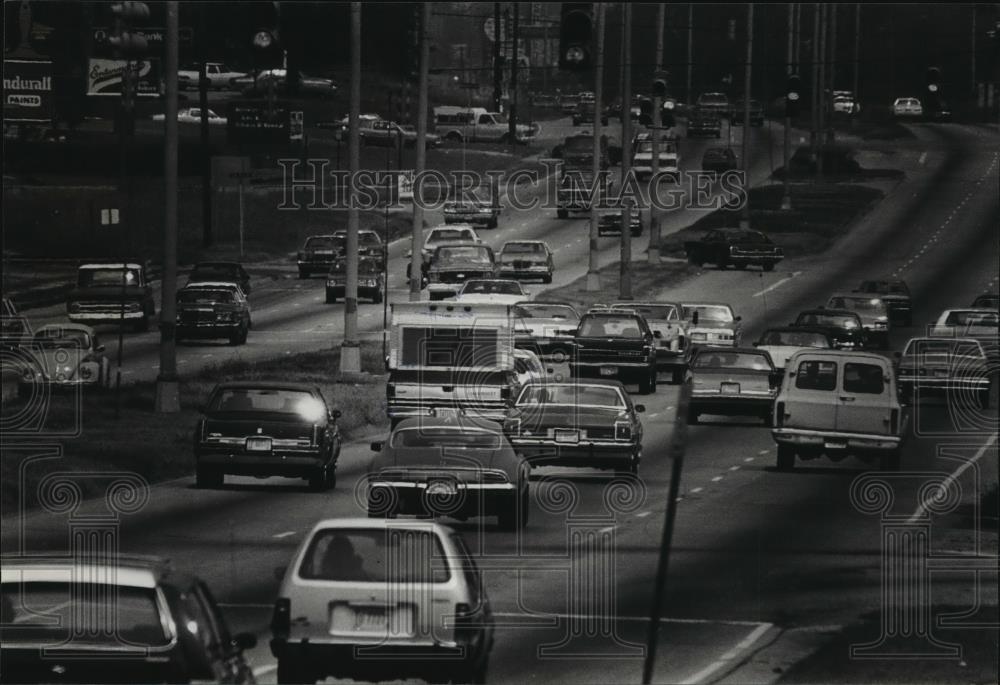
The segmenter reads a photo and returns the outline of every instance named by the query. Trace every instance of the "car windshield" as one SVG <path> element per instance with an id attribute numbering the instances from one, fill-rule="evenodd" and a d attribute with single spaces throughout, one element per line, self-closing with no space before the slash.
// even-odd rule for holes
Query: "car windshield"
<path id="1" fill-rule="evenodd" d="M 544 245 L 540 243 L 506 243 L 502 249 L 502 253 L 531 254 L 544 254 L 546 250 Z"/>
<path id="2" fill-rule="evenodd" d="M 620 409 L 625 408 L 626 404 L 620 393 L 616 388 L 590 385 L 566 385 L 549 384 L 541 385 L 529 384 L 523 390 L 517 401 L 517 406 L 528 406 L 551 405 L 605 407 Z"/>
<path id="3" fill-rule="evenodd" d="M 736 352 L 726 352 L 722 350 L 711 350 L 697 355 L 692 365 L 694 368 L 705 369 L 723 369 L 768 371 L 772 368 L 764 354 L 759 354 Z"/>
<path id="4" fill-rule="evenodd" d="M 52 327 L 46 327 L 39 330 L 33 338 L 35 345 L 48 349 L 63 348 L 81 349 L 86 350 L 90 348 L 90 337 L 84 330 Z"/>
<path id="5" fill-rule="evenodd" d="M 571 321 L 579 321 L 579 316 L 573 308 L 567 305 L 549 304 L 540 304 L 525 304 L 517 305 L 514 310 L 515 316 L 522 318 L 551 319 L 555 319 Z"/>
<path id="6" fill-rule="evenodd" d="M 647 321 L 672 321 L 678 319 L 678 314 L 677 307 L 669 304 L 663 305 L 648 305 L 644 304 L 638 305 L 633 305 L 626 303 L 620 303 L 613 306 L 616 308 L 629 309 L 638 313 L 644 317 Z"/>
<path id="7" fill-rule="evenodd" d="M 409 583 L 440 583 L 449 581 L 450 576 L 444 551 L 436 534 L 431 531 L 413 527 L 379 528 L 370 529 L 330 528 L 318 531 L 311 540 L 297 573 L 303 579 L 336 582 Z M 332 631 L 343 623 L 343 630 L 356 631 L 356 612 L 345 601 L 330 604 L 330 622 Z"/>
<path id="8" fill-rule="evenodd" d="M 193 288 L 186 288 L 179 291 L 177 297 L 179 303 L 188 304 L 200 304 L 231 303 L 235 301 L 235 295 L 231 290 L 223 289 Z"/>
<path id="9" fill-rule="evenodd" d="M 439 248 L 436 254 L 438 262 L 442 264 L 461 263 L 465 263 L 482 264 L 487 265 L 493 262 L 487 249 L 483 247 L 467 246 L 456 246 L 454 247 L 445 247 Z"/>
<path id="10" fill-rule="evenodd" d="M 929 358 L 932 360 L 936 358 L 958 356 L 980 358 L 984 357 L 983 349 L 977 341 L 967 340 L 951 340 L 920 338 L 909 340 L 902 354 L 903 357 Z"/>
<path id="11" fill-rule="evenodd" d="M 975 311 L 953 311 L 946 318 L 946 325 L 968 326 L 981 327 L 998 327 L 998 314 L 989 312 Z"/>
<path id="12" fill-rule="evenodd" d="M 510 281 L 470 280 L 462 288 L 462 294 L 483 294 L 514 295 L 523 296 L 524 294 L 519 283 Z"/>
<path id="13" fill-rule="evenodd" d="M 120 586 L 112 588 L 85 582 L 69 582 L 4 582 L 0 587 L 0 606 L 2 613 L 0 635 L 4 648 L 19 644 L 46 644 L 53 645 L 74 643 L 112 649 L 121 648 L 123 641 L 137 648 L 166 646 L 170 640 L 164 629 L 155 589 Z"/>
<path id="14" fill-rule="evenodd" d="M 473 429 L 466 427 L 447 428 L 437 427 L 420 427 L 397 430 L 392 437 L 391 444 L 393 448 L 463 448 L 496 450 L 502 447 L 502 439 L 499 433 L 478 429 Z"/>
<path id="15" fill-rule="evenodd" d="M 874 314 L 880 314 L 885 312 L 886 306 L 884 302 L 879 298 L 857 297 L 834 297 L 829 301 L 829 306 L 842 309 L 848 309 L 865 313 Z"/>
<path id="16" fill-rule="evenodd" d="M 760 345 L 777 346 L 784 346 L 807 347 L 827 349 L 831 347 L 829 339 L 821 333 L 794 331 L 767 331 L 762 336 L 760 340 Z"/>
<path id="17" fill-rule="evenodd" d="M 729 155 L 726 150 L 722 149 L 708 149 L 704 155 L 704 159 L 727 159 Z"/>
<path id="18" fill-rule="evenodd" d="M 864 282 L 860 290 L 863 292 L 877 294 L 896 294 L 909 295 L 908 289 L 905 283 L 899 282 L 873 281 Z"/>
<path id="19" fill-rule="evenodd" d="M 244 413 L 263 412 L 298 415 L 308 421 L 317 421 L 325 416 L 325 408 L 322 402 L 307 391 L 284 389 L 258 388 L 225 388 L 214 395 L 208 408 L 210 413 Z"/>
<path id="20" fill-rule="evenodd" d="M 734 322 L 734 316 L 731 310 L 728 306 L 714 305 L 683 305 L 685 319 L 691 319 L 696 312 L 699 318 L 699 323 L 707 322 L 726 323 Z"/>
<path id="21" fill-rule="evenodd" d="M 139 284 L 139 270 L 116 268 L 87 269 L 80 269 L 78 276 L 78 283 L 80 287 L 103 286 L 134 286 Z"/>
<path id="22" fill-rule="evenodd" d="M 585 317 L 582 322 L 579 335 L 583 337 L 610 337 L 641 338 L 644 334 L 636 317 L 628 316 L 617 317 L 613 316 L 601 315 Z"/>
<path id="23" fill-rule="evenodd" d="M 325 236 L 309 237 L 305 244 L 305 248 L 309 250 L 332 250 L 340 248 L 344 244 L 345 240 L 333 237 Z"/>
<path id="24" fill-rule="evenodd" d="M 429 244 L 446 241 L 471 240 L 475 238 L 471 231 L 454 229 L 446 229 L 432 232 L 427 238 L 426 243 Z"/>
<path id="25" fill-rule="evenodd" d="M 817 313 L 801 314 L 797 320 L 797 324 L 802 325 L 819 326 L 846 329 L 860 328 L 860 321 L 857 316 L 837 315 Z"/>

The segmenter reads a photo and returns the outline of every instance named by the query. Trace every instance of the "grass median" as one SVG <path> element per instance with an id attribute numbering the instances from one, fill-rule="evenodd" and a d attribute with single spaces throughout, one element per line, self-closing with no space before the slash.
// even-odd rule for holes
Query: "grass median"
<path id="1" fill-rule="evenodd" d="M 380 342 L 361 342 L 362 375 L 342 379 L 339 372 L 340 354 L 338 349 L 302 353 L 260 362 L 232 361 L 208 367 L 180 381 L 181 410 L 179 414 L 159 414 L 153 411 L 155 383 L 147 382 L 122 387 L 119 400 L 120 412 L 116 418 L 114 391 L 78 396 L 72 393 L 53 393 L 40 405 L 26 398 L 4 403 L 5 445 L 0 462 L 0 509 L 5 515 L 39 506 L 39 484 L 47 475 L 57 472 L 124 472 L 137 474 L 152 483 L 188 475 L 194 472 L 193 431 L 200 414 L 199 410 L 216 384 L 225 381 L 282 381 L 318 385 L 330 406 L 343 412 L 338 422 L 345 439 L 359 439 L 367 434 L 387 428 L 384 367 Z M 36 459 L 46 448 L 17 446 L 20 429 L 36 443 L 42 437 L 61 446 L 62 459 Z M 102 494 L 106 481 L 82 477 L 77 480 L 85 497 Z"/>

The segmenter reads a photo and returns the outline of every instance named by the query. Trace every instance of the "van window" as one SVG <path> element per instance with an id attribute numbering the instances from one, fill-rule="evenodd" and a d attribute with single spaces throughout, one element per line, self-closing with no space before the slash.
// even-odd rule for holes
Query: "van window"
<path id="1" fill-rule="evenodd" d="M 484 114 L 479 117 L 478 123 L 482 125 L 491 125 L 495 123 L 492 117 L 488 114 Z"/>
<path id="2" fill-rule="evenodd" d="M 884 381 L 883 370 L 879 365 L 855 363 L 846 363 L 844 370 L 843 390 L 847 392 L 866 394 L 882 394 L 884 390 Z"/>
<path id="3" fill-rule="evenodd" d="M 831 391 L 836 389 L 837 364 L 833 362 L 819 361 L 802 361 L 797 371 L 795 387 L 799 389 L 810 390 Z"/>

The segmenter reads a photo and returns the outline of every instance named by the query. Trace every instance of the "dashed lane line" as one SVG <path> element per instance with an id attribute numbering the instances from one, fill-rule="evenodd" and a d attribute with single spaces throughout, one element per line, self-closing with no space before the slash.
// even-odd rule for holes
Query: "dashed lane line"
<path id="1" fill-rule="evenodd" d="M 913 515 L 907 520 L 907 524 L 911 525 L 922 519 L 926 514 L 927 508 L 940 499 L 939 494 L 948 492 L 952 485 L 964 472 L 970 468 L 997 442 L 998 433 L 993 433 L 989 438 L 970 459 L 964 462 L 953 472 L 936 488 L 931 488 L 923 498 Z"/>
<path id="2" fill-rule="evenodd" d="M 753 297 L 759 297 L 774 290 L 801 274 L 801 271 L 791 272 L 791 275 L 780 280 L 760 291 L 753 294 Z"/>
<path id="3" fill-rule="evenodd" d="M 681 685 L 698 685 L 723 668 L 731 664 L 743 656 L 746 651 L 774 626 L 769 623 L 761 623 L 742 640 L 729 651 L 703 669 L 681 681 Z"/>

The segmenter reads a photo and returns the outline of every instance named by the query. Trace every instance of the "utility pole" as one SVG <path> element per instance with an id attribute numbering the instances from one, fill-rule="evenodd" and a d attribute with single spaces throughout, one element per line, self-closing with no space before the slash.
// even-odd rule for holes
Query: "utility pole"
<path id="1" fill-rule="evenodd" d="M 692 92 L 693 62 L 693 37 L 694 33 L 693 29 L 694 17 L 694 3 L 688 3 L 688 16 L 687 55 L 686 86 L 685 95 L 688 106 L 693 104 Z"/>
<path id="2" fill-rule="evenodd" d="M 794 58 L 795 72 L 801 74 L 801 34 L 802 26 L 801 24 L 803 3 L 794 3 L 795 10 L 794 27 Z"/>
<path id="3" fill-rule="evenodd" d="M 822 180 L 823 176 L 826 117 L 826 103 L 828 99 L 826 92 L 826 36 L 828 28 L 827 23 L 827 6 L 824 2 L 819 7 L 819 17 L 820 25 L 817 38 L 819 63 L 818 67 L 817 92 L 817 143 L 819 147 L 817 158 L 817 180 Z"/>
<path id="4" fill-rule="evenodd" d="M 977 87 L 976 66 L 976 48 L 977 44 L 976 21 L 976 14 L 977 6 L 974 2 L 971 6 L 971 21 L 970 50 L 970 69 L 971 87 L 970 92 L 974 97 Z"/>
<path id="5" fill-rule="evenodd" d="M 519 62 L 518 57 L 519 13 L 520 2 L 513 2 L 513 23 L 511 43 L 511 51 L 512 55 L 510 63 L 511 70 L 509 100 L 508 127 L 509 145 L 513 153 L 516 149 L 517 141 L 517 109 L 518 99 L 517 95 Z"/>
<path id="6" fill-rule="evenodd" d="M 833 128 L 832 105 L 833 92 L 836 88 L 837 50 L 837 12 L 838 4 L 832 3 L 826 8 L 830 18 L 829 25 L 829 85 L 828 89 L 830 96 L 824 101 L 824 120 L 827 126 L 826 140 L 830 143 L 834 142 L 835 133 Z"/>
<path id="7" fill-rule="evenodd" d="M 654 182 L 649 190 L 650 196 L 654 193 L 657 186 L 655 182 L 659 168 L 659 143 L 660 129 L 662 125 L 662 100 L 658 93 L 654 93 L 653 108 L 653 125 L 652 148 L 651 171 Z M 649 222 L 649 241 L 647 254 L 649 263 L 660 263 L 660 227 L 658 211 L 654 203 L 650 197 Z M 656 29 L 657 35 L 654 71 L 661 69 L 663 59 L 665 20 L 665 3 L 661 2 L 658 6 Z"/>
<path id="8" fill-rule="evenodd" d="M 175 329 L 176 325 L 178 199 L 178 124 L 177 120 L 178 96 L 179 6 L 176 0 L 167 1 L 166 26 L 165 93 L 165 133 L 164 164 L 165 219 L 160 331 L 160 365 L 156 383 L 155 410 L 160 413 L 175 413 L 180 411 L 179 386 L 177 374 Z"/>
<path id="9" fill-rule="evenodd" d="M 359 210 L 357 193 L 353 182 L 349 184 L 347 237 L 346 246 L 347 264 L 344 317 L 344 336 L 341 348 L 340 373 L 357 373 L 361 372 L 357 319 L 358 257 Z M 361 20 L 362 6 L 360 2 L 351 2 L 351 84 L 349 118 L 349 171 L 351 179 L 356 179 L 360 169 L 360 141 L 359 128 L 361 89 Z"/>
<path id="10" fill-rule="evenodd" d="M 749 175 L 750 171 L 750 130 L 751 92 L 754 16 L 754 3 L 749 3 L 747 7 L 747 18 L 746 57 L 744 87 L 744 109 L 741 152 L 741 162 L 744 178 L 744 187 L 748 195 L 741 211 L 740 227 L 746 229 L 750 227 L 749 193 L 750 187 Z"/>
<path id="11" fill-rule="evenodd" d="M 208 37 L 207 33 L 206 4 L 201 4 L 198 8 L 199 17 L 198 47 L 200 59 L 199 64 L 199 96 L 200 118 L 200 143 L 202 158 L 202 214 L 203 246 L 208 247 L 212 245 L 212 210 L 211 166 L 208 109 L 207 48 Z"/>
<path id="12" fill-rule="evenodd" d="M 419 68 L 417 130 L 417 136 L 415 146 L 415 173 L 418 177 L 426 168 L 426 137 L 428 121 L 429 42 L 427 33 L 430 25 L 431 5 L 428 1 L 421 4 L 420 20 L 418 28 L 419 34 Z M 419 197 L 414 194 L 413 205 L 413 227 L 411 233 L 410 291 L 409 301 L 419 301 L 421 296 L 422 272 L 423 207 Z M 497 41 L 493 45 L 499 45 Z"/>
<path id="13" fill-rule="evenodd" d="M 502 68 L 500 63 L 501 51 L 501 19 L 500 2 L 494 2 L 494 30 L 493 53 L 493 111 L 497 112 L 501 112 L 502 88 Z"/>
<path id="14" fill-rule="evenodd" d="M 820 100 L 820 93 L 822 86 L 819 80 L 819 45 L 820 11 L 821 3 L 813 3 L 813 28 L 811 36 L 812 57 L 810 85 L 810 93 L 811 97 L 810 104 L 811 119 L 810 146 L 814 157 L 817 153 L 816 149 L 818 133 L 818 104 Z"/>
<path id="15" fill-rule="evenodd" d="M 594 6 L 596 37 L 594 68 L 594 90 L 595 94 L 594 111 L 593 159 L 592 166 L 594 183 L 598 191 L 598 198 L 603 196 L 604 186 L 602 176 L 601 122 L 603 94 L 605 13 L 604 3 L 596 2 Z M 599 224 L 598 202 L 592 202 L 590 210 L 589 252 L 586 291 L 590 292 L 599 291 L 601 287 L 598 260 Z M 624 158 L 627 147 L 623 140 L 622 149 Z"/>
<path id="16" fill-rule="evenodd" d="M 855 3 L 854 51 L 853 62 L 853 96 L 855 108 L 861 100 L 859 90 L 860 52 L 861 18 L 861 3 Z M 852 122 L 854 117 L 852 112 Z"/>
<path id="17" fill-rule="evenodd" d="M 789 168 L 790 164 L 791 130 L 792 122 L 786 102 L 786 112 L 784 125 L 783 146 L 783 195 L 781 205 L 781 209 L 786 211 L 791 209 Z M 786 79 L 795 73 L 792 62 L 793 58 L 796 3 L 788 3 L 788 14 L 786 64 Z"/>
<path id="18" fill-rule="evenodd" d="M 631 43 L 632 29 L 632 3 L 623 3 L 622 44 L 623 92 L 622 145 L 623 149 L 622 172 L 623 189 L 631 172 L 631 133 L 632 65 L 631 61 L 632 53 Z M 631 196 L 626 194 L 621 217 L 621 243 L 619 297 L 624 300 L 632 299 L 631 276 L 631 218 L 633 210 Z M 659 131 L 653 131 L 654 138 Z"/>

